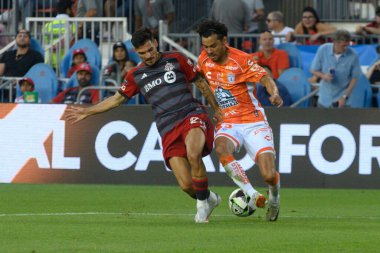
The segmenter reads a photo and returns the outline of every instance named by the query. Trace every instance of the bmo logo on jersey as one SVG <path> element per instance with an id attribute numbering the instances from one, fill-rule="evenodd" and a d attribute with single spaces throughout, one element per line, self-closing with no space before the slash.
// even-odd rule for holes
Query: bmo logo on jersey
<path id="1" fill-rule="evenodd" d="M 148 91 L 155 87 L 162 84 L 162 82 L 161 78 L 156 78 L 158 79 L 154 80 L 151 82 L 145 85 L 144 86 L 145 92 L 150 92 Z"/>

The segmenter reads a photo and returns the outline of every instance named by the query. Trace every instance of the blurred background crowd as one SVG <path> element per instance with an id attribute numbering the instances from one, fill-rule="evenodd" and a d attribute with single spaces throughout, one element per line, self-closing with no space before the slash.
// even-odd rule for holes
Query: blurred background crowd
<path id="1" fill-rule="evenodd" d="M 380 33 L 380 6 L 378 0 L 279 0 L 139 0 L 0 0 L 0 102 L 37 103 L 96 103 L 117 91 L 124 77 L 130 69 L 141 63 L 130 41 L 130 36 L 137 29 L 144 26 L 152 30 L 159 41 L 160 50 L 179 50 L 195 62 L 202 49 L 199 38 L 195 31 L 200 21 L 204 19 L 215 19 L 227 25 L 229 32 L 229 44 L 252 55 L 255 59 L 275 79 L 287 107 L 380 107 L 380 50 L 378 46 Z M 257 89 L 258 96 L 263 106 L 270 106 L 265 90 Z M 128 104 L 144 104 L 144 98 L 137 97 Z M 342 97 L 348 102 L 341 103 L 342 95 L 336 96 L 338 89 L 348 90 Z M 198 91 L 194 89 L 194 94 L 205 103 Z"/>

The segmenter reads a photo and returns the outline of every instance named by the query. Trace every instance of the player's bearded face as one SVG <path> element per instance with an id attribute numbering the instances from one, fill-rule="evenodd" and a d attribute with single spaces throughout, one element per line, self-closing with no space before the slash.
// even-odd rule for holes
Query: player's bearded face
<path id="1" fill-rule="evenodd" d="M 226 49 L 225 45 L 226 43 L 226 39 L 220 40 L 218 39 L 216 34 L 212 34 L 211 36 L 207 37 L 202 37 L 202 45 L 208 56 L 211 60 L 217 63 L 223 63 L 223 62 L 226 58 Z"/>
<path id="2" fill-rule="evenodd" d="M 155 40 L 153 41 L 148 41 L 143 45 L 135 49 L 138 54 L 142 60 L 146 65 L 152 65 L 157 62 L 158 58 L 159 58 L 159 54 L 157 50 L 157 41 Z"/>

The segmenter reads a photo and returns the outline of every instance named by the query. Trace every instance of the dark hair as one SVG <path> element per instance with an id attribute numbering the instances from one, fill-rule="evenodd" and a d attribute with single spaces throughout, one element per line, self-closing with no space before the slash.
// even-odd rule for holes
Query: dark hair
<path id="1" fill-rule="evenodd" d="M 20 28 L 17 32 L 17 34 L 22 33 L 23 33 L 27 34 L 30 39 L 31 37 L 30 33 L 27 29 L 23 28 Z"/>
<path id="2" fill-rule="evenodd" d="M 68 9 L 71 9 L 72 3 L 72 1 L 70 0 L 59 0 L 57 4 L 57 13 L 60 14 L 66 13 L 67 8 Z"/>
<path id="3" fill-rule="evenodd" d="M 216 34 L 219 41 L 223 39 L 223 37 L 227 36 L 228 30 L 225 24 L 221 23 L 217 21 L 211 20 L 203 20 L 199 25 L 197 29 L 197 31 L 201 37 L 205 37 L 206 38 L 212 35 L 212 34 Z"/>
<path id="4" fill-rule="evenodd" d="M 317 31 L 316 26 L 316 24 L 320 23 L 320 20 L 317 12 L 313 7 L 307 6 L 309 7 L 305 7 L 302 11 L 302 15 L 304 12 L 308 12 L 312 13 L 316 21 L 312 28 L 311 29 L 315 31 Z M 304 34 L 308 34 L 307 28 L 303 26 L 303 30 Z"/>
<path id="5" fill-rule="evenodd" d="M 127 62 L 129 59 L 129 55 L 126 45 L 122 42 L 124 41 L 117 41 L 113 46 L 113 48 L 112 59 L 115 60 L 115 52 L 117 48 L 123 48 L 123 50 L 124 50 L 126 54 L 125 59 Z"/>
<path id="6" fill-rule="evenodd" d="M 154 38 L 153 34 L 150 29 L 144 27 L 135 31 L 132 35 L 131 43 L 132 43 L 135 48 L 137 48 L 143 45 L 148 41 L 154 41 L 155 38 Z"/>

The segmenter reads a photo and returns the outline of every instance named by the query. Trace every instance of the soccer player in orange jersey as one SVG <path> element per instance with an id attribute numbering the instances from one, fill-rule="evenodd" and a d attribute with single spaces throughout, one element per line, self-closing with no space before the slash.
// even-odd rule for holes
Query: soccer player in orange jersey
<path id="1" fill-rule="evenodd" d="M 243 168 L 232 154 L 239 151 L 240 147 L 244 146 L 247 152 L 259 167 L 262 176 L 269 186 L 269 205 L 266 217 L 269 222 L 277 220 L 280 204 L 280 197 L 279 193 L 280 185 L 279 175 L 275 167 L 275 154 L 272 131 L 267 121 L 265 113 L 256 96 L 256 83 L 263 85 L 270 95 L 269 99 L 272 104 L 281 107 L 283 101 L 272 78 L 267 75 L 265 70 L 256 63 L 253 56 L 227 45 L 227 29 L 225 25 L 216 21 L 206 20 L 199 25 L 198 30 L 202 41 L 203 51 L 199 57 L 197 69 L 207 80 L 215 96 L 223 115 L 223 121 L 218 123 L 216 127 L 215 144 L 215 150 L 221 163 L 232 180 L 247 194 L 251 197 L 252 204 L 260 208 L 265 208 L 266 198 L 253 188 Z M 253 93 L 248 92 L 248 84 L 252 84 L 254 88 Z"/>

